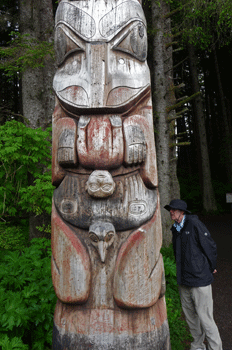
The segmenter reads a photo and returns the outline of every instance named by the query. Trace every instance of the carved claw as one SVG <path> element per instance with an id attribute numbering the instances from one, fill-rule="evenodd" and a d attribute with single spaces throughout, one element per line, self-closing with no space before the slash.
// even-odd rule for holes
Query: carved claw
<path id="1" fill-rule="evenodd" d="M 125 163 L 129 165 L 133 164 L 142 163 L 146 158 L 146 142 L 144 134 L 140 127 L 136 125 L 129 125 L 124 128 L 125 144 L 125 154 L 124 159 Z"/>
<path id="2" fill-rule="evenodd" d="M 58 146 L 58 161 L 61 166 L 66 167 L 76 164 L 77 158 L 75 148 L 75 134 L 73 130 L 65 129 L 61 134 L 59 139 Z"/>

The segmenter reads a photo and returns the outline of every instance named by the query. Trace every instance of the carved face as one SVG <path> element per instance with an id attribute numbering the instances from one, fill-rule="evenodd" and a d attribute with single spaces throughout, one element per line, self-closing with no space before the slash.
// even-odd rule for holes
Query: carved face
<path id="1" fill-rule="evenodd" d="M 106 222 L 97 222 L 93 224 L 92 224 L 89 229 L 89 235 L 91 242 L 91 243 L 97 250 L 99 254 L 101 260 L 104 264 L 105 261 L 107 249 L 111 246 L 114 240 L 115 236 L 115 230 L 114 226 L 110 223 Z"/>
<path id="2" fill-rule="evenodd" d="M 90 175 L 88 180 L 86 184 L 86 189 L 89 194 L 90 195 L 94 197 L 101 198 L 107 197 L 113 194 L 115 187 L 115 183 L 110 173 L 107 171 L 96 170 Z"/>
<path id="3" fill-rule="evenodd" d="M 126 111 L 150 88 L 150 73 L 146 62 L 147 50 L 146 20 L 141 6 L 137 0 L 125 1 L 121 0 L 75 1 L 62 0 L 59 5 L 56 15 L 56 26 L 55 43 L 57 55 L 58 70 L 54 78 L 53 87 L 60 102 L 69 112 L 76 113 L 81 110 L 83 114 L 97 109 L 103 109 L 109 113 Z"/>

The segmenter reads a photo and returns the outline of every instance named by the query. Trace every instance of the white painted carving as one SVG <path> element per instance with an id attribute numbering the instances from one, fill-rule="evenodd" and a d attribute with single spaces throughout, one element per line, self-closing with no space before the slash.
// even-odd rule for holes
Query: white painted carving
<path id="1" fill-rule="evenodd" d="M 91 242 L 91 243 L 97 250 L 99 254 L 101 260 L 104 264 L 106 257 L 107 249 L 112 245 L 116 234 L 114 226 L 110 223 L 104 222 L 97 222 L 93 224 L 92 224 L 89 229 L 89 235 Z"/>
<path id="2" fill-rule="evenodd" d="M 113 193 L 115 189 L 115 183 L 111 175 L 108 171 L 100 170 L 96 170 L 90 175 L 88 180 L 86 184 L 86 189 L 89 194 L 90 195 L 97 198 L 103 198 L 108 197 L 113 194 Z"/>

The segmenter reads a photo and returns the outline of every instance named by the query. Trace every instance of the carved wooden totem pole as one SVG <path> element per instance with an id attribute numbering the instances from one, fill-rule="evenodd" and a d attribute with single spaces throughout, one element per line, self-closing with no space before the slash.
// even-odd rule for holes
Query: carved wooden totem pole
<path id="1" fill-rule="evenodd" d="M 56 96 L 56 105 L 53 117 L 53 184 L 57 187 L 54 193 L 52 221 L 52 274 L 54 287 L 58 298 L 54 316 L 53 350 L 99 349 L 130 350 L 142 349 L 165 350 L 170 348 L 168 327 L 164 294 L 165 287 L 163 261 L 160 251 L 162 241 L 159 197 L 157 187 L 157 175 L 152 113 L 150 75 L 146 61 L 147 45 L 146 22 L 139 0 L 61 0 L 57 9 L 55 43 L 58 62 L 58 68 L 54 78 L 54 88 Z"/>

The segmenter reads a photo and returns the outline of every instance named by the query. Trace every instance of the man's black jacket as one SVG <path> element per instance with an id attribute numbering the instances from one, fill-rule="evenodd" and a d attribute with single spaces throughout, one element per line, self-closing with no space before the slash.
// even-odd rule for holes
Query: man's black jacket
<path id="1" fill-rule="evenodd" d="M 173 246 L 177 268 L 177 280 L 178 284 L 194 287 L 200 287 L 210 285 L 213 281 L 213 272 L 216 268 L 217 251 L 217 247 L 208 230 L 196 215 L 186 215 L 184 225 L 180 232 L 177 231 L 173 225 L 171 229 L 173 236 Z"/>

